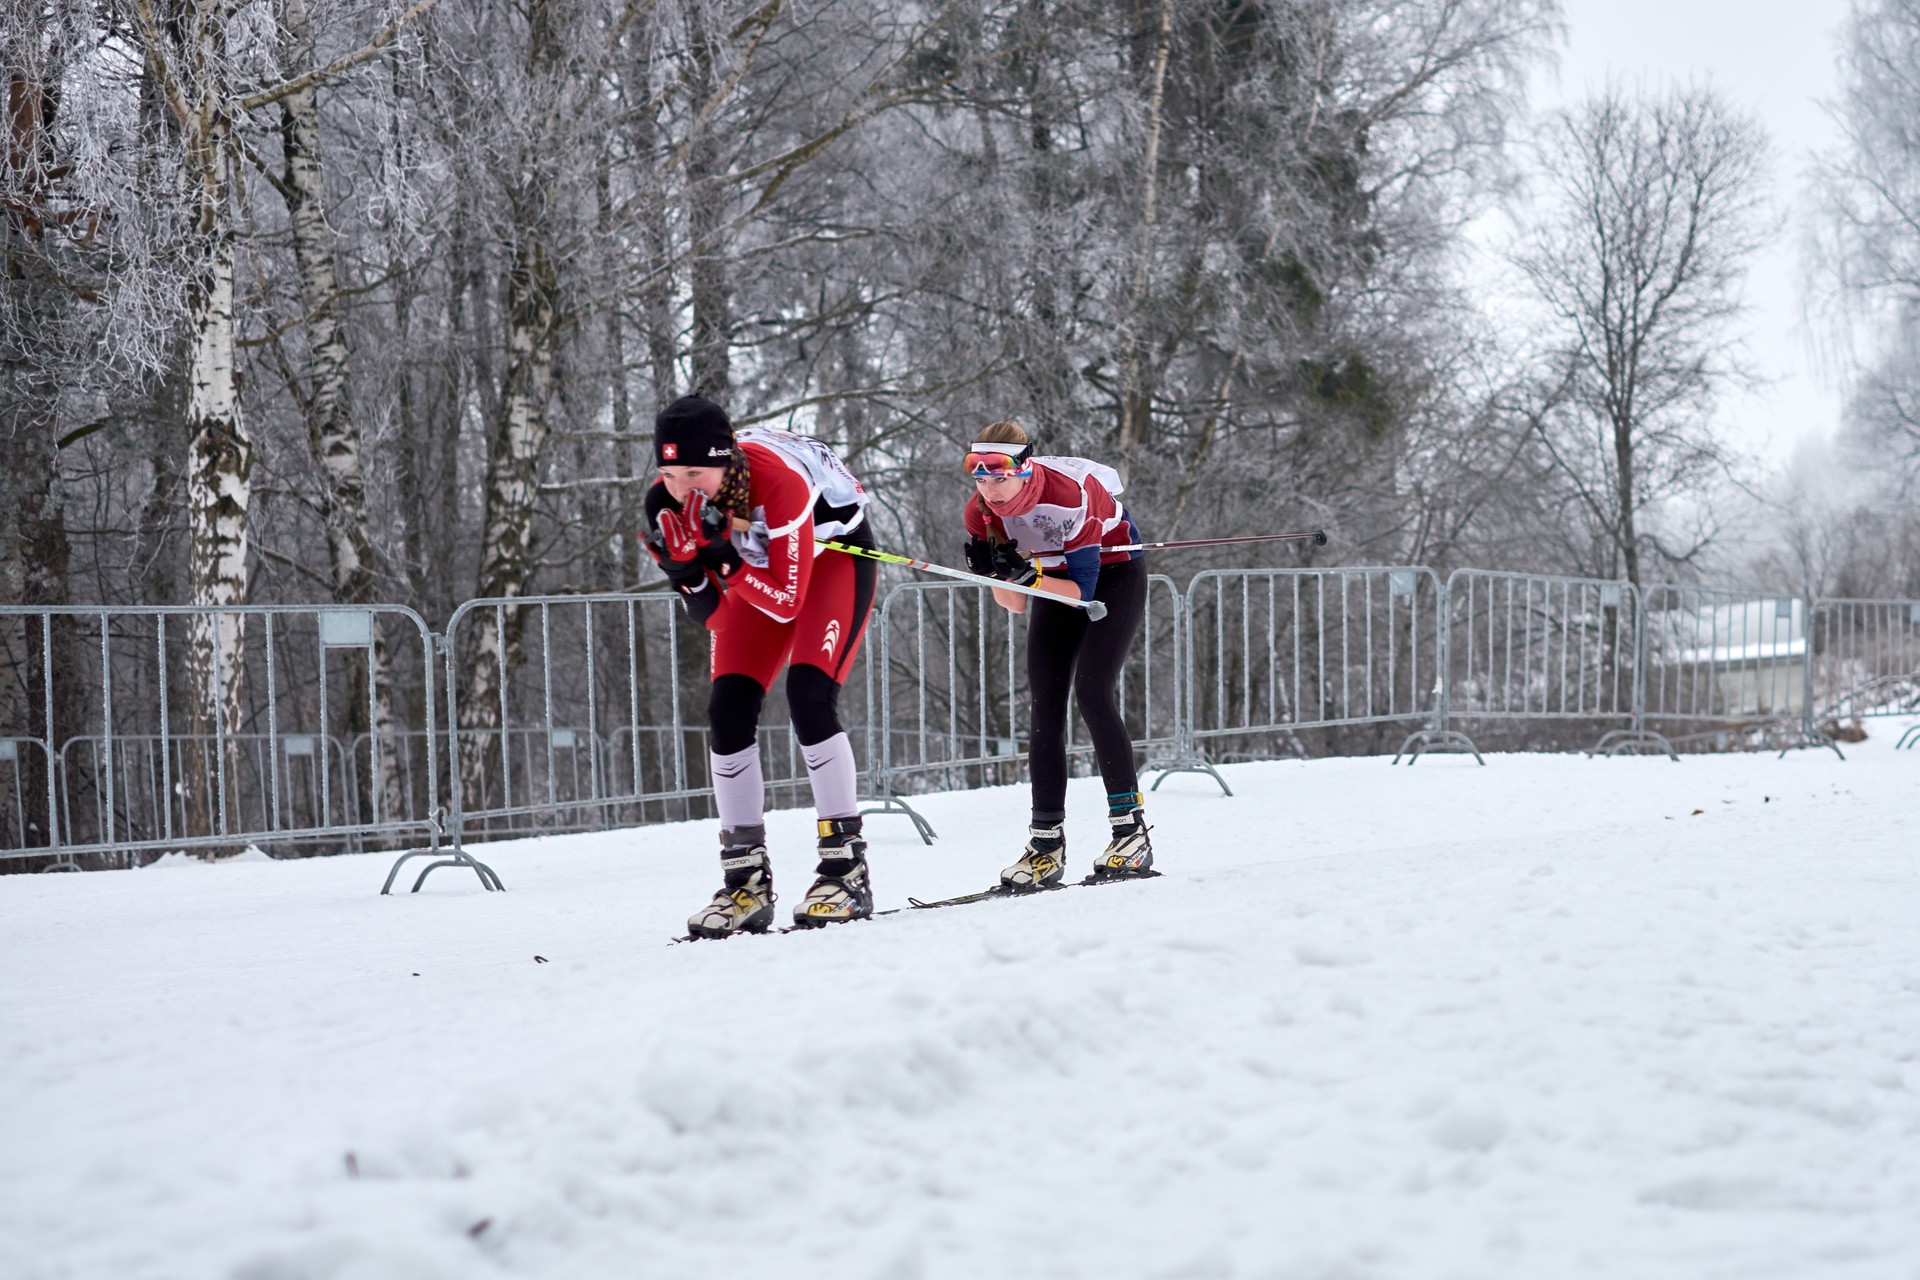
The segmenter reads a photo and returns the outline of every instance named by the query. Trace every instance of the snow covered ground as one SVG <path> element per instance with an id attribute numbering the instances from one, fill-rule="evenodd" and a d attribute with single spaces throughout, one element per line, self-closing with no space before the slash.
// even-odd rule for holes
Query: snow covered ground
<path id="1" fill-rule="evenodd" d="M 714 885 L 713 823 L 526 842 L 486 850 L 510 892 L 484 895 L 472 876 L 438 871 L 420 896 L 376 897 L 384 855 L 0 879 L 0 1277 L 424 1280 L 434 1277 L 1168 1277 L 1321 1280 L 1785 1277 L 1917 1280 L 1920 1263 L 1920 751 L 1892 752 L 1899 726 L 1879 725 L 1842 763 L 1829 752 L 1687 760 L 1432 756 L 1411 769 L 1365 758 L 1235 766 L 1230 800 L 1202 776 L 1175 776 L 1150 802 L 1163 879 L 922 913 L 784 937 L 663 946 Z M 986 885 L 1024 835 L 1024 792 L 1005 789 L 927 798 L 942 842 L 925 849 L 897 817 L 871 823 L 882 906 Z M 778 884 L 790 905 L 808 881 L 806 814 L 773 820 Z M 1070 849 L 1080 869 L 1103 827 L 1097 783 L 1075 783 Z"/>

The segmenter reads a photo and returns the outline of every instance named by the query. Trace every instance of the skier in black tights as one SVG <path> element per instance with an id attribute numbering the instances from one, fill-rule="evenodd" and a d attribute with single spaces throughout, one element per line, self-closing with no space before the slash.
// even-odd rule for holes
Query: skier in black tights
<path id="1" fill-rule="evenodd" d="M 1082 458 L 1034 457 L 1031 440 L 1017 423 L 1000 421 L 978 432 L 965 462 L 977 490 L 965 505 L 967 563 L 973 571 L 1076 600 L 1098 599 L 1109 612 L 1096 623 L 1083 610 L 1010 591 L 995 590 L 996 601 L 1013 612 L 1029 611 L 1027 664 L 1033 705 L 1029 757 L 1033 807 L 1028 845 L 1020 859 L 1001 873 L 1001 884 L 1012 892 L 1036 891 L 1059 883 L 1064 871 L 1067 713 L 1071 690 L 1092 738 L 1097 764 L 1108 794 L 1111 840 L 1093 864 L 1095 879 L 1150 874 L 1153 860 L 1130 736 L 1118 705 L 1118 678 L 1145 611 L 1148 575 L 1141 551 L 1107 551 L 1143 540 L 1117 497 L 1121 483 L 1113 469 Z"/>

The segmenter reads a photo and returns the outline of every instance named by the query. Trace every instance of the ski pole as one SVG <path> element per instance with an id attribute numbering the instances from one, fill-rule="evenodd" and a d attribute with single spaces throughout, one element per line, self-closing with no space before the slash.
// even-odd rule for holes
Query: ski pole
<path id="1" fill-rule="evenodd" d="M 1114 547 L 1104 546 L 1099 549 L 1105 552 L 1118 552 L 1156 550 L 1275 541 L 1303 541 L 1310 540 L 1317 545 L 1325 545 L 1328 541 L 1326 533 L 1320 529 L 1310 532 L 1243 536 L 1140 543 Z"/>
<path id="2" fill-rule="evenodd" d="M 1091 620 L 1097 621 L 1107 615 L 1106 605 L 1098 600 L 1077 600 L 1032 586 L 1021 585 L 908 557 L 829 540 L 816 540 L 816 549 L 831 550 L 940 575 L 964 581 L 977 583 L 1064 604 L 1084 611 Z"/>

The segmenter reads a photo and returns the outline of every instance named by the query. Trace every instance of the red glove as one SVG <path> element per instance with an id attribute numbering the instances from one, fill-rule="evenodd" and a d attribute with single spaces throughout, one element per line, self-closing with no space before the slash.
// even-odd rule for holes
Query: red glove
<path id="1" fill-rule="evenodd" d="M 670 511 L 662 511 L 659 518 L 663 539 L 666 543 L 669 557 L 676 562 L 695 562 L 726 580 L 743 567 L 743 562 L 731 539 L 732 520 L 724 510 L 710 504 L 699 491 L 693 491 L 685 500 L 677 517 Z"/>
<path id="2" fill-rule="evenodd" d="M 679 512 L 669 508 L 659 511 L 657 525 L 661 540 L 660 553 L 668 560 L 684 565 L 690 565 L 697 561 L 706 540 L 700 520 L 705 501 L 703 494 L 696 489 L 683 500 Z"/>

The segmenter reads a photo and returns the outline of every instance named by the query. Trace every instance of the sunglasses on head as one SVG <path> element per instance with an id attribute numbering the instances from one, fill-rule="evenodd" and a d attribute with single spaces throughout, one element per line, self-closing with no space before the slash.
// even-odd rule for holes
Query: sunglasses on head
<path id="1" fill-rule="evenodd" d="M 1007 446 L 976 442 L 967 456 L 965 464 L 969 474 L 975 477 L 1025 477 L 1032 475 L 1031 450 L 1029 446 Z"/>

